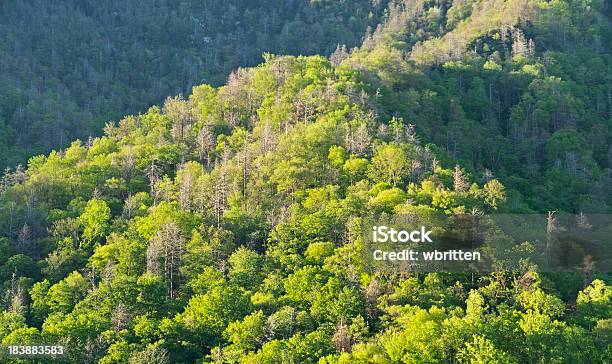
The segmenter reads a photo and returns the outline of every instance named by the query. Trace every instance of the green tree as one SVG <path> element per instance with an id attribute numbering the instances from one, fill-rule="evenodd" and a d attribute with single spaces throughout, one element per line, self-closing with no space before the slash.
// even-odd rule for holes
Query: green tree
<path id="1" fill-rule="evenodd" d="M 412 161 L 404 148 L 396 144 L 384 144 L 376 148 L 372 163 L 368 173 L 370 177 L 377 182 L 387 182 L 394 186 L 403 182 L 407 177 L 411 171 L 412 165 Z"/>
<path id="2" fill-rule="evenodd" d="M 108 232 L 111 215 L 110 209 L 106 202 L 102 200 L 92 199 L 87 204 L 84 211 L 79 217 L 79 221 L 83 226 L 83 237 L 90 245 L 100 241 Z"/>

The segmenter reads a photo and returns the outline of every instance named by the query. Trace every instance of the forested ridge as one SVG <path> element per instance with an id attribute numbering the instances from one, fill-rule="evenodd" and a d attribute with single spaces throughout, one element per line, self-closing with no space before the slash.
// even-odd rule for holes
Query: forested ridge
<path id="1" fill-rule="evenodd" d="M 525 270 L 489 273 L 374 273 L 365 268 L 361 224 L 366 218 L 413 213 L 425 219 L 442 215 L 508 213 L 610 213 L 612 202 L 612 163 L 610 81 L 610 3 L 606 1 L 552 0 L 504 0 L 424 1 L 393 1 L 385 12 L 384 23 L 366 36 L 362 45 L 352 50 L 339 47 L 330 57 L 265 55 L 263 64 L 233 71 L 223 86 L 196 85 L 188 95 L 168 97 L 163 104 L 107 124 L 103 136 L 73 143 L 67 148 L 31 158 L 27 167 L 6 172 L 0 186 L 0 279 L 2 283 L 1 344 L 63 344 L 68 350 L 57 362 L 140 363 L 604 363 L 612 361 L 612 320 L 610 275 L 586 267 L 579 273 L 546 273 L 525 262 Z"/>
<path id="2" fill-rule="evenodd" d="M 190 92 L 192 86 L 204 83 L 221 85 L 234 68 L 259 64 L 264 52 L 299 55 L 331 54 L 339 43 L 351 47 L 358 45 L 369 27 L 375 27 L 382 17 L 387 1 L 356 0 L 352 1 L 306 0 L 278 1 L 260 0 L 200 1 L 132 0 L 106 0 L 20 1 L 11 0 L 0 3 L 0 160 L 0 169 L 25 163 L 30 156 L 66 147 L 74 138 L 86 139 L 91 135 L 99 135 L 106 122 L 118 119 L 126 114 L 143 112 L 169 95 Z"/>

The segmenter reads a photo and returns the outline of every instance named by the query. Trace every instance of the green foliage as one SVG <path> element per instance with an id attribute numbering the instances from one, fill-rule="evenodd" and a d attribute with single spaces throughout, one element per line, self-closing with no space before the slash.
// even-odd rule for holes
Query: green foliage
<path id="1" fill-rule="evenodd" d="M 461 363 L 472 363 L 476 364 L 495 363 L 510 363 L 517 362 L 512 359 L 504 352 L 497 349 L 492 342 L 481 336 L 474 335 L 474 338 L 472 342 L 466 343 L 466 347 L 457 354 L 458 358 Z"/>
<path id="2" fill-rule="evenodd" d="M 177 5 L 162 3 L 152 5 L 133 0 L 104 2 L 72 0 L 61 7 L 43 2 L 9 4 L 2 12 L 0 21 L 6 42 L 0 50 L 1 63 L 5 64 L 0 91 L 0 169 L 24 163 L 29 157 L 56 148 L 62 148 L 75 138 L 85 139 L 93 133 L 99 133 L 106 123 L 127 113 L 142 113 L 152 104 L 162 102 L 169 94 L 186 93 L 202 80 L 215 85 L 223 84 L 235 69 L 260 63 L 264 51 L 279 54 L 332 54 L 338 45 L 357 46 L 369 26 L 374 28 L 383 15 L 387 1 L 372 2 L 363 0 L 349 2 L 298 1 L 284 7 L 267 0 L 238 0 L 206 3 L 190 0 Z M 33 47 L 12 47 L 7 44 L 37 44 Z M 209 108 L 200 107 L 206 119 Z M 51 35 L 47 29 L 59 29 Z M 15 61 L 28 58 L 29 63 Z"/>
<path id="3" fill-rule="evenodd" d="M 576 314 L 579 319 L 580 320 L 591 325 L 598 324 L 598 320 L 610 320 L 611 316 L 610 307 L 612 303 L 612 290 L 609 285 L 600 280 L 595 280 L 582 291 L 578 293 Z M 605 323 L 602 321 L 602 326 Z"/>
<path id="4" fill-rule="evenodd" d="M 252 288 L 259 284 L 262 278 L 260 273 L 261 271 L 261 261 L 260 257 L 257 253 L 241 247 L 234 252 L 228 259 L 230 265 L 230 269 L 228 275 L 230 282 L 236 283 L 238 285 L 247 289 Z"/>
<path id="5" fill-rule="evenodd" d="M 407 177 L 411 169 L 411 161 L 405 147 L 392 144 L 387 145 L 382 145 L 377 148 L 374 155 L 369 173 L 370 178 L 377 182 L 386 182 L 391 184 L 394 186 L 403 182 Z"/>
<path id="6" fill-rule="evenodd" d="M 83 233 L 83 238 L 90 243 L 96 242 L 97 240 L 106 236 L 109 226 L 109 220 L 111 216 L 111 212 L 106 202 L 99 200 L 92 199 L 87 204 L 84 211 L 79 218 L 79 222 L 83 225 L 84 230 Z"/>
<path id="7" fill-rule="evenodd" d="M 504 200 L 505 198 L 504 187 L 499 181 L 494 179 L 485 184 L 483 194 L 484 192 L 485 203 L 493 209 L 496 209 L 500 200 Z"/>
<path id="8" fill-rule="evenodd" d="M 590 272 L 537 274 L 533 272 L 394 274 L 371 272 L 364 262 L 362 224 L 369 218 L 411 213 L 434 227 L 441 216 L 503 212 L 610 211 L 608 74 L 610 29 L 601 3 L 522 1 L 404 2 L 390 6 L 382 26 L 365 37 L 363 46 L 348 53 L 340 47 L 332 59 L 267 55 L 260 66 L 236 70 L 223 87 L 196 86 L 189 96 L 169 97 L 163 105 L 107 125 L 105 135 L 31 160 L 27 168 L 8 171 L 0 182 L 0 278 L 4 294 L 0 302 L 0 340 L 4 343 L 62 343 L 72 348 L 66 361 L 113 363 L 290 363 L 469 363 L 610 362 L 611 291 L 608 275 Z M 349 10 L 356 28 L 362 28 L 361 2 L 313 1 L 297 6 L 299 19 L 275 33 L 273 20 L 261 34 L 280 33 L 286 47 L 299 49 L 308 39 L 295 39 L 293 30 L 322 22 L 338 25 L 333 32 L 342 32 L 344 19 L 328 20 Z M 244 4 L 219 19 L 210 19 L 205 32 L 220 31 L 215 46 L 229 39 L 222 29 L 247 27 L 236 23 L 237 13 L 249 11 L 249 27 L 291 11 L 265 2 L 278 13 L 258 17 L 260 4 Z M 169 32 L 180 23 L 181 15 L 226 9 L 224 4 L 200 5 L 187 1 L 173 9 L 169 21 L 141 30 L 153 35 L 162 54 L 164 41 L 153 30 L 163 23 Z M 176 74 L 170 69 L 155 77 L 162 91 Z M 95 6 L 83 4 L 69 11 L 97 14 Z M 0 111 L 22 96 L 8 92 Z M 133 17 L 129 1 L 115 16 Z M 139 49 L 136 58 L 148 64 L 147 50 Z M 217 53 L 219 63 L 234 52 Z M 181 75 L 190 75 L 189 58 Z M 167 11 L 168 4 L 148 12 Z M 0 142 L 6 132 L 0 125 Z"/>
<path id="9" fill-rule="evenodd" d="M 333 255 L 335 246 L 330 242 L 312 242 L 308 247 L 305 252 L 305 257 L 310 260 L 314 263 L 318 263 L 320 264 L 324 262 L 325 258 L 329 257 L 329 256 Z"/>
<path id="10" fill-rule="evenodd" d="M 236 285 L 221 285 L 213 288 L 205 294 L 192 297 L 187 304 L 184 311 L 171 320 L 166 319 L 161 325 L 162 332 L 168 336 L 169 340 L 186 341 L 202 345 L 209 349 L 216 345 L 220 342 L 222 333 L 229 323 L 244 317 L 250 308 L 250 303 L 244 293 Z"/>
<path id="11" fill-rule="evenodd" d="M 235 350 L 242 353 L 256 350 L 265 339 L 265 316 L 262 311 L 258 311 L 247 316 L 241 321 L 237 321 L 230 323 L 224 331 L 224 335 L 231 344 L 228 350 L 232 351 Z"/>

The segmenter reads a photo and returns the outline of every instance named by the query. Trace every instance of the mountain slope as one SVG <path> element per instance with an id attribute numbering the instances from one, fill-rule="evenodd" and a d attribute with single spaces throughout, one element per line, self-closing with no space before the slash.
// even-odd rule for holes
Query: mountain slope
<path id="1" fill-rule="evenodd" d="M 360 225 L 369 218 L 415 214 L 432 225 L 437 217 L 462 214 L 545 211 L 549 208 L 574 212 L 583 211 L 579 201 L 591 199 L 588 211 L 609 211 L 605 172 L 609 165 L 600 152 L 609 146 L 607 105 L 597 109 L 597 96 L 606 89 L 605 77 L 591 79 L 571 65 L 591 59 L 604 68 L 610 52 L 566 35 L 567 49 L 553 37 L 547 51 L 537 47 L 547 39 L 533 16 L 515 18 L 505 40 L 495 26 L 473 32 L 466 28 L 516 2 L 410 2 L 390 7 L 387 21 L 351 54 L 334 53 L 333 62 L 323 57 L 265 56 L 265 64 L 236 71 L 223 87 L 195 86 L 189 96 L 168 98 L 163 105 L 105 126 L 105 135 L 30 160 L 27 169 L 5 174 L 0 191 L 0 281 L 4 282 L 0 334 L 3 345 L 40 343 L 65 345 L 66 353 L 59 362 L 140 363 L 145 362 L 296 363 L 529 362 L 608 362 L 612 291 L 609 276 L 587 266 L 579 273 L 538 273 L 530 269 L 489 273 L 374 273 L 367 269 Z M 607 35 L 606 7 L 558 16 L 555 12 L 575 4 L 571 2 L 528 2 L 538 16 L 595 28 L 590 37 Z M 478 34 L 469 47 L 449 56 L 443 47 L 435 61 L 417 62 L 414 55 L 428 43 L 460 34 Z M 534 249 L 533 242 L 524 242 L 519 249 Z"/>
<path id="2" fill-rule="evenodd" d="M 478 1 L 454 4 L 410 2 L 411 7 L 397 9 L 386 27 L 381 28 L 347 62 L 350 67 L 373 73 L 384 82 L 379 85 L 384 104 L 380 111 L 387 115 L 401 116 L 408 122 L 415 124 L 418 135 L 442 148 L 449 158 L 460 160 L 473 171 L 487 169 L 503 180 L 512 191 L 511 202 L 517 209 L 522 203 L 521 194 L 532 209 L 601 212 L 610 211 L 612 151 L 611 147 L 612 133 L 610 91 L 610 10 L 606 3 L 589 3 L 566 1 Z"/>
<path id="3" fill-rule="evenodd" d="M 180 2 L 149 0 L 110 1 L 70 0 L 58 2 L 39 1 L 29 2 L 7 1 L 0 4 L 0 30 L 3 34 L 0 53 L 0 169 L 25 162 L 30 156 L 64 147 L 75 138 L 87 139 L 91 135 L 99 135 L 104 123 L 130 113 L 144 112 L 149 106 L 161 102 L 167 95 L 190 92 L 192 86 L 203 83 L 222 84 L 234 68 L 258 64 L 264 52 L 287 54 L 331 54 L 338 44 L 358 45 L 369 26 L 376 26 L 387 1 L 372 3 L 368 0 L 351 1 L 349 7 L 345 1 L 286 1 L 282 7 L 276 1 L 184 1 Z"/>

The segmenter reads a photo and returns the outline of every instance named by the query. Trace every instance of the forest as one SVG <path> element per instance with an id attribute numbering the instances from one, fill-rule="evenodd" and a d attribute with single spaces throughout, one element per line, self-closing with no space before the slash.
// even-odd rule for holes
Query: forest
<path id="1" fill-rule="evenodd" d="M 484 272 L 379 272 L 370 270 L 364 258 L 363 221 L 412 214 L 432 223 L 441 216 L 512 214 L 608 214 L 612 213 L 612 3 L 605 0 L 408 0 L 351 2 L 315 0 L 306 2 L 222 2 L 109 1 L 111 11 L 99 11 L 97 2 L 41 1 L 36 11 L 63 14 L 52 19 L 75 28 L 64 33 L 18 34 L 23 15 L 4 22 L 0 59 L 7 53 L 51 48 L 58 60 L 57 79 L 7 69 L 33 66 L 49 77 L 54 57 L 37 56 L 33 62 L 2 63 L 3 88 L 19 85 L 17 93 L 32 105 L 52 99 L 67 110 L 62 117 L 32 113 L 30 119 L 14 119 L 20 103 L 0 91 L 2 117 L 29 132 L 6 127 L 7 143 L 0 158 L 9 167 L 0 179 L 0 340 L 2 345 L 62 345 L 66 352 L 51 358 L 2 357 L 8 363 L 322 363 L 612 363 L 612 284 L 609 261 L 564 272 L 546 271 L 526 260 L 523 269 Z M 88 43 L 76 38 L 54 52 L 46 37 L 96 37 L 97 32 L 75 32 L 86 18 L 117 30 L 110 47 L 118 58 L 103 66 L 105 77 L 86 78 L 99 72 L 82 52 Z M 205 53 L 180 42 L 207 42 L 201 28 L 182 29 L 197 9 L 210 16 L 215 32 Z M 114 68 L 133 69 L 135 63 L 164 69 L 151 79 Z M 58 131 L 66 121 L 66 147 L 38 122 Z M 50 98 L 36 89 L 51 81 L 61 92 Z M 30 12 L 9 2 L 1 4 L 2 14 Z M 17 167 L 16 147 L 29 161 Z M 120 24 L 135 24 L 136 33 L 120 29 Z M 524 241 L 519 248 L 532 250 L 534 242 Z M 245 26 L 229 25 L 220 14 Z M 161 57 L 149 49 L 154 46 L 167 54 Z M 96 137 L 96 122 L 106 125 Z M 310 29 L 306 38 L 295 26 Z M 204 76 L 192 67 L 200 61 Z"/>
<path id="2" fill-rule="evenodd" d="M 100 135 L 106 122 L 115 121 L 127 114 L 143 112 L 151 106 L 162 102 L 169 95 L 190 93 L 194 85 L 206 84 L 221 85 L 234 68 L 260 64 L 264 52 L 301 55 L 331 54 L 338 45 L 357 46 L 368 29 L 376 27 L 384 12 L 388 0 L 289 0 L 281 2 L 268 0 L 189 0 L 183 1 L 161 0 L 73 0 L 51 1 L 45 0 L 23 1 L 8 0 L 0 2 L 0 170 L 20 164 L 25 165 L 30 156 L 68 147 L 73 139 L 87 140 L 89 136 Z"/>

